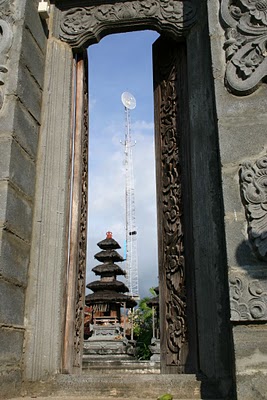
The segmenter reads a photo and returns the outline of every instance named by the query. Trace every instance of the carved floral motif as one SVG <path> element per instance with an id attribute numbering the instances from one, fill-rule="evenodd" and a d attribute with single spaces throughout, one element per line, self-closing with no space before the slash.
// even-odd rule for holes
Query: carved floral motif
<path id="1" fill-rule="evenodd" d="M 266 47 L 267 39 L 267 0 L 221 0 L 221 13 L 222 19 L 226 27 L 226 38 L 225 45 L 227 65 L 226 72 L 226 82 L 232 91 L 242 94 L 246 94 L 254 91 L 267 74 L 267 63 L 266 59 L 267 51 Z"/>
<path id="2" fill-rule="evenodd" d="M 182 199 L 181 176 L 181 168 L 179 155 L 180 139 L 180 135 L 177 131 L 177 104 L 176 83 L 177 79 L 176 64 L 174 59 L 169 65 L 172 65 L 171 70 L 163 71 L 166 75 L 167 79 L 162 81 L 161 90 L 161 107 L 160 111 L 161 127 L 161 151 L 162 173 L 163 231 L 163 266 L 165 274 L 167 288 L 166 295 L 166 312 L 167 330 L 166 334 L 167 346 L 167 365 L 180 365 L 180 353 L 183 345 L 187 340 L 186 307 L 185 284 L 184 245 L 183 223 L 182 222 L 183 212 Z"/>
<path id="3" fill-rule="evenodd" d="M 8 71 L 6 63 L 7 63 L 7 53 L 10 48 L 12 40 L 12 31 L 11 27 L 9 23 L 3 19 L 0 19 L 0 111 L 3 106 L 4 100 L 4 91 L 2 87 L 5 83 L 5 81 L 6 75 Z M 6 0 L 0 0 L 0 7 L 4 4 Z M 0 17 L 2 13 L 0 8 Z M 1 16 L 4 18 L 4 15 Z"/>
<path id="4" fill-rule="evenodd" d="M 150 24 L 152 29 L 156 27 L 159 29 L 164 26 L 164 28 L 174 35 L 179 36 L 193 25 L 196 19 L 196 10 L 190 1 L 170 0 L 142 0 L 140 1 L 135 0 L 126 2 L 120 2 L 113 4 L 104 4 L 96 6 L 72 8 L 62 13 L 62 18 L 60 34 L 60 38 L 68 43 L 75 48 L 99 41 L 111 28 L 127 26 L 131 25 L 141 29 L 144 25 L 146 30 Z"/>
<path id="5" fill-rule="evenodd" d="M 12 40 L 12 31 L 9 23 L 2 19 L 0 19 L 0 111 L 1 110 L 4 100 L 4 91 L 1 87 L 5 84 L 5 80 L 8 69 L 6 65 L 7 59 L 7 53 L 10 48 Z M 5 2 L 0 2 L 0 7 L 1 5 Z"/>
<path id="6" fill-rule="evenodd" d="M 257 280 L 252 280 L 245 276 L 239 276 L 233 275 L 230 279 L 230 295 L 231 317 L 231 321 L 236 321 L 267 320 L 267 291 L 264 291 L 261 283 Z"/>
<path id="7" fill-rule="evenodd" d="M 240 178 L 242 199 L 245 205 L 246 215 L 248 226 L 248 233 L 249 239 L 257 256 L 262 259 L 267 260 L 267 155 L 261 158 L 253 165 L 249 161 L 242 164 L 240 171 Z"/>
<path id="8" fill-rule="evenodd" d="M 82 152 L 82 177 L 81 200 L 80 225 L 78 258 L 78 267 L 76 305 L 75 332 L 74 330 L 74 366 L 80 367 L 83 349 L 83 337 L 84 315 L 85 294 L 86 254 L 87 226 L 87 212 L 88 190 L 88 93 L 86 79 L 85 80 L 84 105 L 84 122 Z"/>

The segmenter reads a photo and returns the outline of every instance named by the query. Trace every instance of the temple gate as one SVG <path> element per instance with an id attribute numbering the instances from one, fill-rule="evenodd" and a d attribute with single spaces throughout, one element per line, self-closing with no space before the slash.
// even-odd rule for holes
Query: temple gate
<path id="1" fill-rule="evenodd" d="M 145 29 L 154 29 L 162 35 L 154 45 L 154 76 L 157 186 L 159 235 L 161 336 L 161 370 L 166 375 L 190 373 L 202 379 L 222 398 L 235 398 L 235 382 L 238 389 L 237 398 L 250 399 L 255 389 L 263 395 L 267 366 L 266 343 L 267 297 L 266 252 L 266 115 L 266 5 L 264 1 L 224 0 L 217 2 L 143 0 L 123 1 L 51 0 L 49 21 L 41 21 L 37 13 L 37 0 L 0 0 L 0 80 L 1 198 L 1 295 L 2 379 L 6 396 L 12 380 L 19 388 L 22 382 L 37 382 L 64 372 L 70 374 L 81 369 L 84 290 L 87 189 L 86 184 L 88 153 L 86 48 L 108 34 Z"/>

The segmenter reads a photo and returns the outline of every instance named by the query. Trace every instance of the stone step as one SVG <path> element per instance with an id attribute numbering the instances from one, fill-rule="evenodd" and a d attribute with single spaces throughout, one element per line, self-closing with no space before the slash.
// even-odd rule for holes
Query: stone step
<path id="1" fill-rule="evenodd" d="M 83 356 L 83 373 L 86 374 L 121 374 L 121 375 L 130 373 L 139 374 L 148 374 L 146 373 L 155 374 L 160 374 L 160 363 L 148 361 L 141 361 L 133 359 L 129 360 L 112 360 L 103 358 L 99 359 L 99 357 L 95 359 L 89 357 Z"/>
<path id="2" fill-rule="evenodd" d="M 204 380 L 198 380 L 195 375 L 181 374 L 175 375 L 153 374 L 100 374 L 65 375 L 62 374 L 55 377 L 52 381 L 35 384 L 24 388 L 24 400 L 26 396 L 40 398 L 47 396 L 50 400 L 54 398 L 61 400 L 66 398 L 68 400 L 72 399 L 77 400 L 81 398 L 103 400 L 119 399 L 136 400 L 155 400 L 160 396 L 167 393 L 173 394 L 173 400 L 220 399 L 221 397 L 216 395 L 217 385 L 210 385 Z"/>
<path id="3" fill-rule="evenodd" d="M 110 398 L 104 397 L 96 397 L 98 398 L 93 397 L 89 394 L 90 395 L 82 396 L 58 396 L 40 397 L 38 396 L 34 398 L 34 399 L 41 400 L 106 400 Z M 20 398 L 22 397 L 16 397 L 8 400 L 33 400 L 33 399 L 33 397 L 26 397 Z M 127 400 L 140 400 L 140 398 L 134 397 L 128 397 Z M 125 400 L 125 398 L 119 397 L 112 397 L 113 399 L 118 400 Z M 152 398 L 148 398 L 145 400 L 158 400 L 154 397 L 150 397 Z M 181 400 L 195 400 L 193 399 L 178 399 Z M 172 400 L 176 400 L 175 396 Z M 217 399 L 209 399 L 212 400 L 219 400 Z"/>
<path id="4" fill-rule="evenodd" d="M 146 399 L 156 399 L 164 393 L 171 393 L 175 399 L 201 399 L 201 382 L 197 380 L 194 375 L 182 375 L 128 374 L 100 374 L 96 377 L 94 374 L 90 375 L 85 374 L 78 376 L 72 376 L 62 375 L 58 376 L 56 382 L 57 390 L 57 394 L 63 396 L 70 393 L 79 395 L 88 394 L 93 398 L 106 398 L 104 399 L 116 398 L 131 399 L 129 398 Z"/>

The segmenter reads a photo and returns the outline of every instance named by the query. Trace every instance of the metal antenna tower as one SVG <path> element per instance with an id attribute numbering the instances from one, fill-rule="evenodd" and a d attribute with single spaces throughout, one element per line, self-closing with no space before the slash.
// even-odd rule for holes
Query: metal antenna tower
<path id="1" fill-rule="evenodd" d="M 130 294 L 132 297 L 139 298 L 138 273 L 137 246 L 137 234 L 135 214 L 135 200 L 134 179 L 132 153 L 132 148 L 136 143 L 131 140 L 131 131 L 130 110 L 133 110 L 136 106 L 136 101 L 133 95 L 125 91 L 120 97 L 125 109 L 125 139 L 123 143 L 125 155 L 125 191 L 126 213 L 126 283 L 129 289 Z"/>

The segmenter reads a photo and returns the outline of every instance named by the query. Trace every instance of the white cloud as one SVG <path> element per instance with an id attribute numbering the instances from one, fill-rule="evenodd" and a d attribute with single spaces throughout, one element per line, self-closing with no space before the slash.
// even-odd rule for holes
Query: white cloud
<path id="1" fill-rule="evenodd" d="M 119 134 L 115 133 L 107 140 L 101 143 L 100 149 L 97 145 L 97 140 L 94 140 L 96 148 L 92 148 L 90 154 L 95 160 L 91 160 L 89 191 L 89 228 L 88 269 L 90 270 L 97 264 L 93 257 L 98 250 L 96 243 L 104 238 L 107 230 L 112 230 L 115 239 L 120 243 L 122 248 L 121 252 L 122 256 L 125 237 L 125 173 L 123 163 L 124 158 L 123 147 L 118 141 Z M 136 126 L 145 130 L 151 130 L 150 135 L 146 134 L 140 129 L 137 143 L 133 150 L 135 186 L 136 223 L 138 231 L 138 249 L 139 283 L 141 296 L 147 295 L 149 287 L 157 285 L 157 239 L 155 193 L 155 162 L 152 123 L 140 120 Z M 114 131 L 114 125 L 107 128 L 110 132 Z M 88 280 L 96 279 L 91 272 Z M 104 153 L 104 158 L 98 155 Z"/>
<path id="2" fill-rule="evenodd" d="M 142 120 L 138 120 L 132 123 L 132 130 L 135 131 L 141 131 L 148 130 L 153 132 L 154 128 L 154 124 L 153 122 L 149 122 Z"/>
<path id="3" fill-rule="evenodd" d="M 98 101 L 89 94 L 89 102 L 88 100 L 89 108 L 89 112 L 93 110 L 97 102 Z"/>

